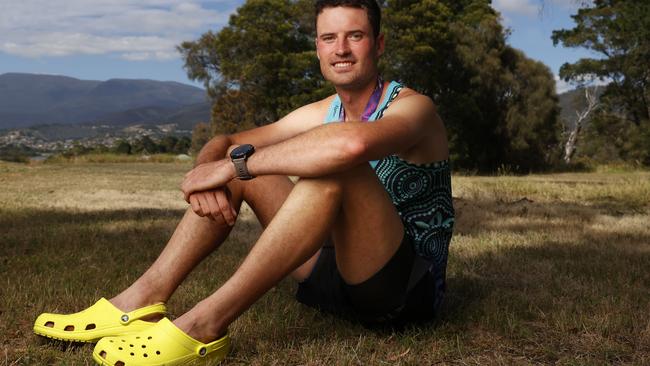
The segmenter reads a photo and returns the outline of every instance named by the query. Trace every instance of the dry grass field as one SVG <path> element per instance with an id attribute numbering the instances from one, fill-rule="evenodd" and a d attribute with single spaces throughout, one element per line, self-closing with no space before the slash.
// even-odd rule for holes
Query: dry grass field
<path id="1" fill-rule="evenodd" d="M 595 173 L 484 177 L 457 176 L 453 178 L 457 222 L 450 250 L 447 300 L 437 321 L 397 333 L 371 332 L 362 327 L 306 308 L 293 300 L 294 285 L 289 279 L 280 284 L 230 327 L 234 348 L 223 365 L 421 365 L 444 364 L 499 365 L 556 364 L 565 365 L 650 364 L 650 171 L 606 171 Z M 140 274 L 160 251 L 186 207 L 177 188 L 183 173 L 190 167 L 188 163 L 67 163 L 27 165 L 0 163 L 0 365 L 92 365 L 92 346 L 47 342 L 32 334 L 32 324 L 39 312 L 76 312 L 102 297 L 111 297 Z M 245 210 L 228 242 L 200 265 L 169 301 L 171 313 L 178 316 L 218 287 L 236 267 L 261 230 L 249 210 Z"/>

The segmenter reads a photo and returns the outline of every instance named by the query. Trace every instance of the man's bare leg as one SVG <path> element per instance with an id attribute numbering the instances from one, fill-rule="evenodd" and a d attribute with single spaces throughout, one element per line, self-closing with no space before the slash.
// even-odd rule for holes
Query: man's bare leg
<path id="1" fill-rule="evenodd" d="M 177 326 L 198 340 L 206 342 L 213 340 L 225 332 L 229 324 L 279 281 L 315 255 L 325 239 L 332 231 L 337 252 L 337 263 L 342 276 L 350 284 L 363 282 L 383 267 L 398 249 L 403 237 L 403 225 L 386 192 L 369 166 L 363 165 L 344 173 L 331 177 L 300 180 L 237 271 L 223 286 L 210 296 L 199 303 L 187 313 L 175 320 Z"/>
<path id="2" fill-rule="evenodd" d="M 197 265 L 226 239 L 232 228 L 222 220 L 213 220 L 199 216 L 188 208 L 173 234 L 163 251 L 149 269 L 128 288 L 110 300 L 115 306 L 124 311 L 130 311 L 157 302 L 165 302 L 191 271 Z M 248 182 L 234 181 L 228 185 L 232 193 L 232 200 L 237 213 L 243 200 L 247 201 L 264 227 L 269 223 L 286 198 L 293 187 L 293 183 L 286 177 L 274 176 L 265 176 Z"/>

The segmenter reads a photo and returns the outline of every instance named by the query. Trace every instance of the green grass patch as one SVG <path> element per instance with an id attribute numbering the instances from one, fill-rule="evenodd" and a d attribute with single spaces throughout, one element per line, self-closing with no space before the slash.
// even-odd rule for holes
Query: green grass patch
<path id="1" fill-rule="evenodd" d="M 279 284 L 230 327 L 234 348 L 224 364 L 381 365 L 480 364 L 650 364 L 650 227 L 650 173 L 642 171 L 608 172 L 486 177 L 457 176 L 453 177 L 457 223 L 450 251 L 448 274 L 448 296 L 437 321 L 397 333 L 371 332 L 355 324 L 313 311 L 293 301 L 294 283 L 288 279 Z M 111 297 L 132 282 L 158 256 L 186 207 L 177 186 L 192 163 L 102 162 L 86 161 L 26 165 L 0 162 L 0 291 L 0 365 L 92 365 L 91 346 L 72 346 L 44 341 L 32 334 L 32 323 L 40 312 L 73 312 L 85 308 L 101 296 Z M 248 210 L 241 218 L 228 241 L 198 267 L 168 302 L 172 315 L 179 316 L 216 289 L 235 269 L 262 230 Z"/>

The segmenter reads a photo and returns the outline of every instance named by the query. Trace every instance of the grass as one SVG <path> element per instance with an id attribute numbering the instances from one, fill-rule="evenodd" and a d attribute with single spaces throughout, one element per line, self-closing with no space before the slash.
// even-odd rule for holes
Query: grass
<path id="1" fill-rule="evenodd" d="M 289 279 L 279 284 L 230 327 L 235 347 L 223 365 L 332 365 L 541 364 L 581 365 L 586 364 L 650 364 L 650 172 L 609 170 L 595 173 L 487 177 L 459 176 L 453 177 L 457 223 L 450 251 L 448 274 L 448 297 L 436 322 L 397 333 L 377 333 L 299 305 L 292 298 L 295 285 Z M 190 163 L 97 163 L 86 162 L 25 165 L 0 162 L 0 365 L 91 365 L 92 346 L 75 346 L 44 341 L 31 333 L 32 322 L 40 312 L 73 312 L 84 308 L 102 296 L 110 297 L 133 281 L 150 264 L 164 245 L 186 206 L 177 187 Z M 228 242 L 199 266 L 169 301 L 171 313 L 178 316 L 216 289 L 234 270 L 261 231 L 249 210 L 244 212 Z"/>

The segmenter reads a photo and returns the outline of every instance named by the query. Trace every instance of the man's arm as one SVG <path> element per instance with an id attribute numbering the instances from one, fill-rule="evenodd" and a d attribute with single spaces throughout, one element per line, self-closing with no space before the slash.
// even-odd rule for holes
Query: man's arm
<path id="1" fill-rule="evenodd" d="M 228 161 L 228 154 L 231 148 L 242 143 L 251 143 L 261 147 L 282 141 L 298 134 L 311 127 L 306 121 L 318 121 L 322 104 L 315 103 L 298 109 L 275 123 L 231 135 L 222 135 L 216 136 L 203 146 L 197 157 L 195 167 L 218 161 Z M 214 186 L 202 190 L 198 190 L 184 197 L 190 203 L 193 211 L 200 216 L 206 216 L 216 220 L 223 220 L 230 225 L 234 225 L 236 213 L 230 200 L 230 193 L 225 186 Z"/>
<path id="2" fill-rule="evenodd" d="M 365 162 L 408 150 L 424 139 L 431 137 L 436 125 L 441 123 L 436 113 L 434 105 L 428 97 L 417 94 L 396 100 L 381 120 L 372 123 L 356 122 L 336 123 L 321 125 L 282 141 L 259 149 L 248 159 L 248 170 L 253 175 L 262 175 L 277 174 L 310 177 L 322 176 L 345 170 Z M 186 196 L 190 193 L 224 185 L 236 176 L 233 165 L 228 161 L 223 160 L 199 166 L 187 174 L 182 189 Z"/>
<path id="3" fill-rule="evenodd" d="M 274 123 L 229 135 L 219 135 L 214 137 L 207 143 L 204 146 L 199 153 L 196 160 L 196 166 L 208 162 L 226 158 L 230 148 L 235 145 L 246 143 L 252 144 L 258 148 L 274 144 L 290 138 L 316 126 L 322 122 L 318 121 L 319 113 L 321 108 L 319 103 L 313 103 L 296 110 Z"/>
<path id="4" fill-rule="evenodd" d="M 371 160 L 376 160 L 392 154 L 398 154 L 408 150 L 425 138 L 431 137 L 432 125 L 439 120 L 434 106 L 429 98 L 421 95 L 413 95 L 396 101 L 386 112 L 382 118 L 374 122 L 352 122 L 324 124 L 277 144 L 263 148 L 249 159 L 249 171 L 254 175 L 279 174 L 294 175 L 304 177 L 315 177 L 340 172 Z"/>

